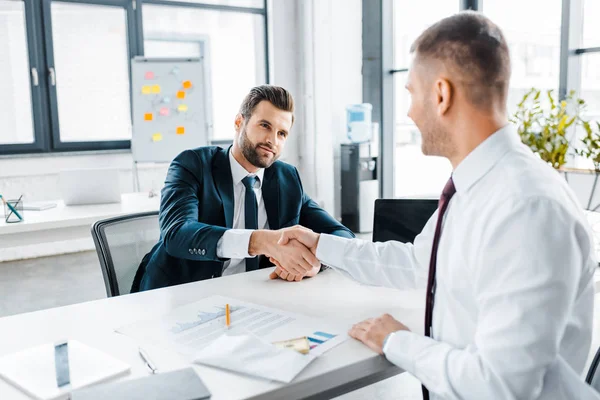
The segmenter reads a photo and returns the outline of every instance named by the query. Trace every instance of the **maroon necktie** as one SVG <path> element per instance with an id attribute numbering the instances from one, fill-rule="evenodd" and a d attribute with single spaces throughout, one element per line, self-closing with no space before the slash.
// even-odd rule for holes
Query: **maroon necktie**
<path id="1" fill-rule="evenodd" d="M 450 178 L 444 188 L 438 204 L 438 217 L 434 236 L 430 262 L 428 281 L 426 295 L 425 326 L 425 336 L 430 337 L 431 335 L 431 330 L 436 284 L 436 275 L 437 253 L 441 234 L 443 218 L 451 198 L 456 192 L 456 190 L 452 178 Z M 422 386 L 423 398 L 425 400 L 429 400 L 429 393 L 425 386 Z"/>

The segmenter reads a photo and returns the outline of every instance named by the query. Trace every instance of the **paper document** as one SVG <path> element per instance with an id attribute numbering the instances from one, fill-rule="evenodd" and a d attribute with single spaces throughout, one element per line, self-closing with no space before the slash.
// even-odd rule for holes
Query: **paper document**
<path id="1" fill-rule="evenodd" d="M 229 349 L 240 349 L 243 343 L 254 346 L 249 351 L 258 351 L 256 347 L 264 347 L 275 354 L 279 352 L 290 353 L 290 358 L 306 361 L 320 355 L 348 339 L 346 333 L 349 327 L 344 324 L 335 323 L 324 319 L 309 317 L 222 296 L 212 296 L 200 301 L 177 308 L 161 318 L 139 322 L 119 328 L 117 332 L 124 334 L 142 342 L 147 342 L 177 352 L 190 358 L 190 362 L 198 359 L 198 355 L 207 354 L 201 352 L 218 339 L 221 347 Z M 279 349 L 270 343 L 301 337 L 307 336 L 311 346 L 309 355 L 302 355 L 288 349 Z M 230 304 L 231 324 L 228 330 L 225 325 L 225 304 Z M 217 354 L 214 345 L 209 351 L 212 357 Z M 267 368 L 263 365 L 259 368 L 255 366 L 258 370 Z M 261 364 L 269 361 L 263 358 Z M 228 342 L 227 346 L 223 341 Z"/>

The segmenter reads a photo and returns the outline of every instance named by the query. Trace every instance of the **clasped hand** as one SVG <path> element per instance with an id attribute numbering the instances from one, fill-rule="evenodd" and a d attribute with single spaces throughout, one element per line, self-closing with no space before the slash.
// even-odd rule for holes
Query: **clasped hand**
<path id="1" fill-rule="evenodd" d="M 319 272 L 321 265 L 320 261 L 316 257 L 316 251 L 319 235 L 313 232 L 309 229 L 301 226 L 295 226 L 290 228 L 286 228 L 279 231 L 280 235 L 276 246 L 274 246 L 272 253 L 268 255 L 271 262 L 276 265 L 276 269 L 271 273 L 270 278 L 275 279 L 280 278 L 289 281 L 299 281 L 306 277 L 311 277 L 315 275 Z"/>

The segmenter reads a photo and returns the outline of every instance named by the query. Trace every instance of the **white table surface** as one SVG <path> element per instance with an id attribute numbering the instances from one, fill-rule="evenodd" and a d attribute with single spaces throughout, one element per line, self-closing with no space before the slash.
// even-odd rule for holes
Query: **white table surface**
<path id="1" fill-rule="evenodd" d="M 0 356 L 40 344 L 67 338 L 79 340 L 115 356 L 131 365 L 131 373 L 121 380 L 150 374 L 137 352 L 138 343 L 129 337 L 113 332 L 120 326 L 139 320 L 158 317 L 177 307 L 216 294 L 228 296 L 251 302 L 311 316 L 335 319 L 351 325 L 356 322 L 388 312 L 406 324 L 412 331 L 423 332 L 424 291 L 401 291 L 360 285 L 332 270 L 325 271 L 314 278 L 297 283 L 268 280 L 268 274 L 272 270 L 268 269 L 167 288 L 12 316 L 0 319 Z M 307 367 L 292 383 L 286 385 L 198 365 L 194 367 L 212 393 L 212 400 L 257 398 L 264 399 L 293 399 L 314 396 L 326 391 L 325 399 L 403 372 L 357 341 L 350 340 L 324 354 Z M 182 356 L 158 347 L 145 345 L 147 351 L 161 372 L 178 369 L 191 365 Z M 0 399 L 27 399 L 25 395 L 0 379 Z"/>
<path id="2" fill-rule="evenodd" d="M 122 195 L 122 201 L 118 203 L 87 205 L 65 206 L 62 200 L 52 201 L 57 204 L 57 207 L 40 211 L 33 211 L 27 210 L 23 211 L 24 217 L 23 221 L 16 223 L 6 223 L 4 218 L 0 219 L 0 235 L 70 227 L 82 225 L 90 226 L 98 220 L 133 213 L 152 211 L 158 211 L 160 204 L 160 195 L 150 198 L 147 193 L 129 193 Z"/>

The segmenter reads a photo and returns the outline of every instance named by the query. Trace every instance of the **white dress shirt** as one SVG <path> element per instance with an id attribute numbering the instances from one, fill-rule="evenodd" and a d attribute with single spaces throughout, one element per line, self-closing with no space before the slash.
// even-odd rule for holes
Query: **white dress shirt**
<path id="1" fill-rule="evenodd" d="M 592 277 L 596 265 L 591 232 L 581 207 L 564 179 L 523 145 L 513 127 L 507 126 L 494 134 L 468 155 L 452 173 L 456 190 L 445 216 L 437 258 L 437 278 L 431 338 L 413 332 L 399 331 L 389 336 L 384 351 L 388 360 L 417 377 L 430 390 L 431 399 L 577 399 L 600 398 L 581 378 L 591 344 L 594 293 Z M 323 263 L 345 272 L 357 280 L 369 284 L 405 289 L 426 287 L 431 251 L 437 216 L 437 210 L 412 245 L 396 242 L 378 243 L 321 235 L 316 255 Z"/>
<path id="2" fill-rule="evenodd" d="M 223 276 L 228 275 L 245 272 L 246 268 L 245 258 L 251 257 L 248 253 L 248 249 L 251 235 L 253 230 L 249 229 L 245 229 L 245 194 L 246 189 L 242 181 L 247 176 L 256 176 L 259 180 L 259 185 L 254 188 L 258 206 L 258 229 L 269 229 L 264 201 L 262 194 L 262 187 L 264 175 L 264 169 L 259 169 L 255 174 L 251 174 L 240 165 L 234 157 L 230 149 L 229 157 L 232 175 L 234 194 L 234 215 L 232 229 L 226 231 L 218 242 L 216 252 L 218 257 L 231 259 L 224 263 Z"/>

